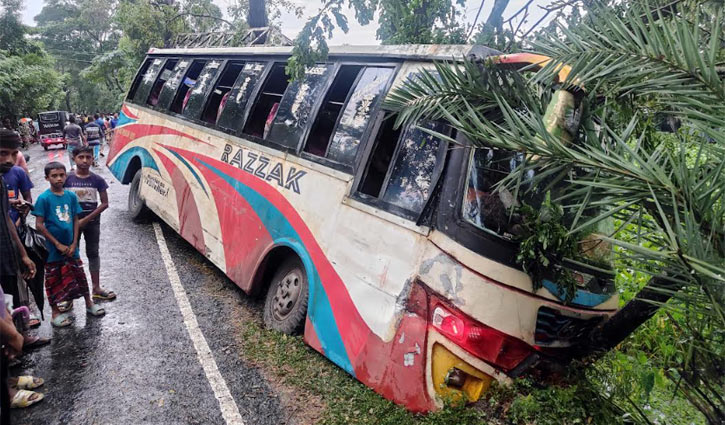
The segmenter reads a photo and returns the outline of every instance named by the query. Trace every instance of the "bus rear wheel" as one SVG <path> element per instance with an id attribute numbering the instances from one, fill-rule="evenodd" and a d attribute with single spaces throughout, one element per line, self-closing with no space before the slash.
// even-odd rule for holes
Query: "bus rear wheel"
<path id="1" fill-rule="evenodd" d="M 300 334 L 303 329 L 308 302 L 309 291 L 307 277 L 304 267 L 298 258 L 290 258 L 283 262 L 273 277 L 265 299 L 264 314 L 264 322 L 267 327 L 289 335 Z"/>
<path id="2" fill-rule="evenodd" d="M 140 193 L 141 185 L 141 178 L 142 172 L 140 168 L 135 174 L 131 182 L 128 198 L 128 209 L 132 219 L 137 222 L 145 221 L 150 216 L 150 212 L 143 199 Z"/>

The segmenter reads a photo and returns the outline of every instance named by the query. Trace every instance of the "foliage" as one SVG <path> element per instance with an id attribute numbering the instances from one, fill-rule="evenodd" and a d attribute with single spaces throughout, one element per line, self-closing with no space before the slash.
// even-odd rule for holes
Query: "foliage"
<path id="1" fill-rule="evenodd" d="M 29 116 L 34 117 L 43 110 L 52 109 L 53 103 L 60 89 L 60 76 L 52 70 L 52 60 L 43 54 L 8 55 L 0 51 L 0 116 L 18 118 L 22 116 Z"/>
<path id="2" fill-rule="evenodd" d="M 515 260 L 522 265 L 524 271 L 531 275 L 535 291 L 542 286 L 544 279 L 548 279 L 558 285 L 567 302 L 572 300 L 576 291 L 576 283 L 569 270 L 555 266 L 561 263 L 564 258 L 573 258 L 577 257 L 578 246 L 576 237 L 571 237 L 563 223 L 563 208 L 551 202 L 551 194 L 547 191 L 544 202 L 536 209 L 529 205 L 524 204 L 519 208 L 521 232 L 519 250 Z"/>
<path id="3" fill-rule="evenodd" d="M 377 12 L 379 16 L 380 26 L 377 32 L 377 38 L 386 44 L 427 43 L 454 44 L 464 42 L 466 38 L 464 25 L 459 22 L 460 13 L 454 6 L 464 4 L 459 0 L 433 0 L 326 0 L 318 13 L 309 19 L 295 40 L 292 56 L 288 63 L 286 70 L 291 79 L 297 79 L 303 77 L 305 68 L 325 59 L 329 51 L 326 39 L 332 37 L 333 32 L 337 27 L 344 32 L 348 32 L 348 19 L 343 12 L 345 6 L 353 10 L 356 20 L 362 25 L 370 24 Z"/>
<path id="4" fill-rule="evenodd" d="M 633 265 L 656 264 L 656 268 L 642 267 L 637 270 L 660 279 L 655 291 L 674 299 L 664 307 L 673 313 L 680 337 L 675 346 L 681 355 L 665 369 L 668 377 L 679 384 L 676 388 L 714 424 L 723 419 L 723 355 L 725 250 L 723 232 L 725 215 L 723 166 L 725 159 L 725 137 L 721 131 L 725 118 L 725 90 L 720 71 L 723 59 L 721 36 L 723 5 L 715 2 L 688 7 L 652 8 L 644 1 L 607 8 L 592 8 L 584 24 L 575 26 L 557 25 L 556 31 L 542 34 L 533 42 L 534 49 L 555 59 L 542 70 L 525 78 L 469 63 L 457 68 L 441 64 L 436 69 L 440 83 L 433 84 L 431 74 L 404 86 L 391 95 L 387 106 L 400 111 L 400 122 L 412 122 L 419 117 L 444 118 L 474 145 L 527 153 L 527 160 L 500 184 L 516 192 L 524 180 L 530 188 L 549 183 L 552 178 L 570 184 L 570 190 L 553 200 L 574 218 L 568 228 L 571 234 L 614 216 L 624 224 L 602 239 L 617 246 L 620 259 Z M 581 126 L 573 144 L 548 132 L 541 107 L 554 86 L 555 77 L 563 63 L 572 67 L 564 87 L 580 86 L 587 91 L 573 90 L 582 95 Z M 672 136 L 677 143 L 664 143 L 652 122 L 658 113 L 675 114 L 682 122 L 682 129 Z M 493 85 L 493 76 L 503 84 Z M 532 173 L 534 177 L 527 181 L 524 177 Z"/>

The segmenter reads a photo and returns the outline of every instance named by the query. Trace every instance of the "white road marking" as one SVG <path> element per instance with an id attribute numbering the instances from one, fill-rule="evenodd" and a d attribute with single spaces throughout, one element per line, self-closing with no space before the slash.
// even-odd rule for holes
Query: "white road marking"
<path id="1" fill-rule="evenodd" d="M 222 415 L 228 425 L 244 425 L 238 408 L 219 370 L 206 340 L 203 335 L 179 277 L 175 265 L 170 255 L 160 224 L 154 221 L 153 225 L 161 255 L 178 305 L 182 314 L 183 320 L 196 351 L 198 359 L 204 371 L 216 398 L 220 405 Z"/>

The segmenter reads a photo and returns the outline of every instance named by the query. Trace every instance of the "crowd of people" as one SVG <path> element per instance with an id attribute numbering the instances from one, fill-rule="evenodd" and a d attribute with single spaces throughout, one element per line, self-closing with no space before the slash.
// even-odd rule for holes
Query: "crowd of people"
<path id="1" fill-rule="evenodd" d="M 27 170 L 18 164 L 23 136 L 17 131 L 6 128 L 0 130 L 0 208 L 4 217 L 0 223 L 0 298 L 5 303 L 0 308 L 0 338 L 4 349 L 0 356 L 0 424 L 10 423 L 9 409 L 29 407 L 43 399 L 43 393 L 33 391 L 45 383 L 41 378 L 30 376 L 8 376 L 8 370 L 21 363 L 19 359 L 23 352 L 50 343 L 50 339 L 32 335 L 32 328 L 40 327 L 45 297 L 51 309 L 51 325 L 56 328 L 67 327 L 74 322 L 73 300 L 84 298 L 86 314 L 92 318 L 104 316 L 106 310 L 95 302 L 116 299 L 115 293 L 102 287 L 100 283 L 100 257 L 99 250 L 101 213 L 108 207 L 108 186 L 105 180 L 90 169 L 98 165 L 105 140 L 116 123 L 97 114 L 93 117 L 71 117 L 63 130 L 68 145 L 69 169 L 61 162 L 51 161 L 43 168 L 48 187 L 33 203 L 32 191 L 33 185 Z M 84 240 L 91 282 L 89 287 L 79 249 L 80 238 Z M 30 228 L 25 222 L 29 214 L 35 215 L 35 228 Z M 38 282 L 40 290 L 33 291 L 32 282 Z M 34 306 L 28 294 L 30 285 L 34 300 Z M 35 309 L 41 317 L 31 313 Z"/>

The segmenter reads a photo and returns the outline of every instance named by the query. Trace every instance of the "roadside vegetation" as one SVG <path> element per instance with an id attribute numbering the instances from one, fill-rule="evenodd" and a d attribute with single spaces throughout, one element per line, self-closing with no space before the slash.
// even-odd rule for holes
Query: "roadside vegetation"
<path id="1" fill-rule="evenodd" d="M 572 247 L 581 232 L 607 224 L 604 240 L 612 246 L 623 313 L 597 333 L 590 345 L 556 380 L 522 378 L 509 388 L 495 388 L 472 408 L 453 406 L 427 416 L 414 415 L 386 401 L 304 345 L 301 339 L 264 330 L 256 319 L 244 325 L 244 354 L 271 374 L 275 380 L 323 406 L 318 423 L 433 424 L 501 423 L 506 424 L 719 424 L 725 421 L 725 202 L 725 114 L 723 2 L 719 0 L 545 1 L 508 10 L 509 0 L 495 0 L 490 15 L 466 24 L 463 12 L 476 9 L 480 2 L 457 0 L 327 0 L 299 34 L 287 72 L 294 78 L 308 65 L 326 57 L 326 41 L 335 28 L 346 30 L 349 17 L 343 15 L 343 6 L 351 7 L 359 23 L 368 24 L 377 15 L 381 26 L 376 35 L 382 43 L 480 43 L 504 52 L 535 51 L 555 59 L 541 71 L 523 74 L 467 63 L 463 70 L 439 63 L 437 71 L 399 89 L 388 100 L 388 107 L 399 112 L 399 125 L 425 119 L 445 119 L 475 146 L 527 153 L 527 160 L 500 187 L 523 193 L 530 187 L 548 187 L 552 179 L 569 183 L 574 190 L 551 201 L 568 217 L 567 226 L 553 229 L 560 246 Z M 226 15 L 210 0 L 46 0 L 33 28 L 20 24 L 21 0 L 0 0 L 0 118 L 14 119 L 51 109 L 87 112 L 116 110 L 147 49 L 171 44 L 178 34 L 213 30 L 244 31 L 251 3 L 245 0 L 234 0 Z M 578 124 L 566 140 L 547 131 L 543 118 L 552 91 L 579 86 L 582 107 L 566 118 Z M 530 228 L 531 255 L 521 255 L 522 268 L 532 269 L 547 251 L 542 243 L 551 242 L 551 226 Z M 300 12 L 289 0 L 251 1 L 265 8 L 270 24 L 279 24 L 280 11 Z M 569 81 L 554 83 L 553 76 L 562 64 L 573 65 Z M 543 7 L 547 21 L 528 22 L 534 7 Z M 544 169 L 530 182 L 522 177 Z"/>

